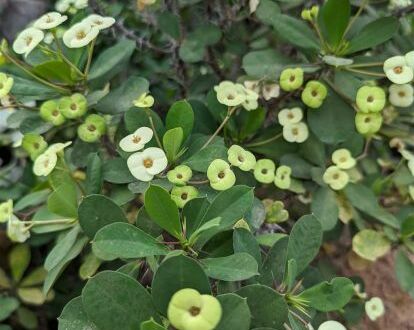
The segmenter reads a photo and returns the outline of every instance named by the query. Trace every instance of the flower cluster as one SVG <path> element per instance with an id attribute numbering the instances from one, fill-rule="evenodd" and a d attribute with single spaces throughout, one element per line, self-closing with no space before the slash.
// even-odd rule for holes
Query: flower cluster
<path id="1" fill-rule="evenodd" d="M 220 103 L 232 108 L 235 107 L 242 106 L 245 110 L 249 111 L 257 109 L 258 105 L 258 100 L 259 96 L 256 92 L 251 89 L 247 88 L 241 84 L 235 83 L 228 81 L 223 81 L 218 85 L 213 88 L 217 94 L 217 99 Z"/>
<path id="2" fill-rule="evenodd" d="M 332 161 L 334 165 L 329 166 L 326 170 L 323 176 L 323 181 L 328 185 L 334 190 L 340 190 L 344 188 L 348 183 L 350 179 L 349 174 L 345 171 L 352 169 L 356 164 L 356 160 L 352 156 L 349 150 L 345 149 L 337 149 L 332 155 Z"/>
<path id="3" fill-rule="evenodd" d="M 62 13 L 76 14 L 77 11 L 86 8 L 88 5 L 88 0 L 58 0 L 55 6 L 56 10 Z"/>
<path id="4" fill-rule="evenodd" d="M 386 103 L 386 96 L 384 91 L 382 88 L 375 86 L 364 86 L 359 88 L 356 96 L 356 103 L 359 111 L 357 113 L 355 117 L 355 121 L 356 127 L 359 133 L 365 135 L 370 135 L 374 134 L 379 131 L 382 125 L 383 119 L 381 112 L 384 108 Z"/>
<path id="5" fill-rule="evenodd" d="M 309 131 L 307 125 L 302 121 L 303 117 L 303 113 L 302 108 L 296 107 L 289 109 L 282 109 L 278 114 L 278 119 L 279 123 L 283 126 L 283 136 L 286 141 L 293 143 L 293 142 L 300 143 L 305 142 L 309 135 Z"/>
<path id="6" fill-rule="evenodd" d="M 253 91 L 263 97 L 264 100 L 267 101 L 271 100 L 271 99 L 279 97 L 280 93 L 280 87 L 277 83 L 271 82 L 263 82 L 256 80 L 247 80 L 242 84 L 248 89 Z"/>
<path id="7" fill-rule="evenodd" d="M 152 180 L 154 176 L 162 172 L 167 168 L 168 162 L 165 152 L 161 148 L 151 147 L 144 149 L 145 145 L 150 142 L 154 134 L 154 132 L 149 127 L 140 127 L 133 133 L 126 136 L 120 141 L 119 145 L 122 150 L 129 153 L 134 152 L 127 158 L 127 165 L 132 175 L 138 180 L 147 182 Z"/>

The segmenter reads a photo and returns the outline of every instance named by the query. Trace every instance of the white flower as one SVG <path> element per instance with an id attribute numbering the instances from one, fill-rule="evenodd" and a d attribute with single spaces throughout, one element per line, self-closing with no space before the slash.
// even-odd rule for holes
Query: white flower
<path id="1" fill-rule="evenodd" d="M 385 314 L 385 308 L 381 298 L 377 297 L 374 297 L 365 303 L 365 310 L 368 317 L 373 321 L 377 320 L 380 317 Z"/>
<path id="2" fill-rule="evenodd" d="M 10 199 L 0 204 L 0 223 L 3 223 L 8 221 L 9 220 L 13 213 L 13 201 Z"/>
<path id="3" fill-rule="evenodd" d="M 278 84 L 274 83 L 272 84 L 267 84 L 262 87 L 262 92 L 263 98 L 267 101 L 273 98 L 275 98 L 279 97 L 280 93 L 280 87 Z"/>
<path id="4" fill-rule="evenodd" d="M 31 27 L 24 30 L 20 33 L 16 39 L 13 44 L 13 49 L 15 53 L 19 54 L 23 54 L 27 57 L 34 48 L 43 40 L 44 36 L 44 32 L 36 28 Z"/>
<path id="5" fill-rule="evenodd" d="M 245 87 L 240 84 L 235 84 L 229 81 L 223 81 L 218 85 L 213 88 L 217 94 L 217 98 L 218 102 L 227 106 L 232 107 L 238 106 L 242 104 L 246 101 L 246 96 Z"/>
<path id="6" fill-rule="evenodd" d="M 409 66 L 404 56 L 396 56 L 389 58 L 384 62 L 383 69 L 385 73 L 389 80 L 396 84 L 404 84 L 408 83 L 413 80 L 414 75 L 413 68 Z"/>
<path id="7" fill-rule="evenodd" d="M 331 166 L 329 167 L 328 167 L 323 175 L 323 181 L 327 184 L 334 190 L 340 190 L 342 189 L 348 184 L 349 180 L 349 175 L 338 167 L 336 166 Z"/>
<path id="8" fill-rule="evenodd" d="M 258 105 L 258 101 L 259 95 L 255 92 L 251 90 L 244 88 L 244 90 L 246 97 L 245 101 L 242 104 L 243 108 L 248 111 L 257 109 Z"/>
<path id="9" fill-rule="evenodd" d="M 293 143 L 293 142 L 300 143 L 304 142 L 308 138 L 309 134 L 308 128 L 306 124 L 302 122 L 291 124 L 286 124 L 283 128 L 283 136 L 286 141 Z"/>
<path id="10" fill-rule="evenodd" d="M 259 81 L 257 80 L 247 80 L 243 82 L 245 88 L 249 90 L 256 92 L 254 93 L 259 93 L 260 89 L 259 85 Z"/>
<path id="11" fill-rule="evenodd" d="M 110 27 L 115 23 L 115 19 L 111 17 L 104 17 L 96 14 L 92 14 L 85 18 L 82 22 L 85 23 L 90 24 L 92 27 L 96 27 L 97 29 L 102 30 L 106 29 Z"/>
<path id="12" fill-rule="evenodd" d="M 155 175 L 160 173 L 167 167 L 168 163 L 167 158 L 163 150 L 159 148 L 154 147 L 150 147 L 141 152 L 134 153 L 128 158 L 127 163 L 129 169 L 132 175 L 137 179 L 141 181 L 151 181 Z"/>
<path id="13" fill-rule="evenodd" d="M 54 37 L 52 33 L 51 32 L 47 32 L 45 35 L 44 40 L 43 38 L 43 42 L 49 45 L 51 45 L 53 42 L 54 41 Z"/>
<path id="14" fill-rule="evenodd" d="M 71 145 L 72 142 L 70 140 L 69 142 L 63 143 L 57 143 L 50 145 L 46 151 L 47 152 L 58 153 L 64 150 L 67 146 Z"/>
<path id="15" fill-rule="evenodd" d="M 126 152 L 133 152 L 138 151 L 144 148 L 145 144 L 149 142 L 152 139 L 153 135 L 153 130 L 147 127 L 140 127 L 133 133 L 125 137 L 120 141 L 119 145 L 122 150 Z"/>
<path id="16" fill-rule="evenodd" d="M 30 236 L 30 232 L 26 227 L 26 226 L 24 222 L 19 220 L 16 216 L 12 215 L 8 221 L 7 226 L 7 235 L 11 241 L 22 243 L 26 241 Z"/>
<path id="17" fill-rule="evenodd" d="M 396 84 L 392 84 L 389 88 L 389 100 L 391 104 L 397 107 L 407 107 L 411 106 L 414 100 L 414 91 L 413 87 L 409 84 L 398 85 Z"/>
<path id="18" fill-rule="evenodd" d="M 55 9 L 60 12 L 69 12 L 73 14 L 79 9 L 87 8 L 88 4 L 88 0 L 60 0 L 55 4 Z"/>
<path id="19" fill-rule="evenodd" d="M 280 124 L 280 125 L 284 126 L 290 124 L 294 124 L 298 123 L 302 120 L 303 116 L 303 113 L 302 109 L 298 107 L 293 107 L 295 108 L 287 109 L 282 109 L 278 114 L 278 120 Z"/>
<path id="20" fill-rule="evenodd" d="M 319 326 L 318 330 L 347 330 L 342 324 L 336 321 L 331 320 L 323 323 Z"/>
<path id="21" fill-rule="evenodd" d="M 90 25 L 89 23 L 81 22 L 74 25 L 68 30 L 64 33 L 63 37 L 63 41 L 65 45 L 69 48 L 79 48 L 83 47 L 87 45 L 96 38 L 99 33 L 99 29 Z"/>
<path id="22" fill-rule="evenodd" d="M 56 165 L 58 159 L 56 153 L 46 151 L 37 157 L 34 163 L 33 167 L 33 171 L 36 176 L 46 176 L 48 175 L 52 172 Z"/>
<path id="23" fill-rule="evenodd" d="M 259 4 L 260 4 L 260 0 L 249 0 L 249 6 L 250 12 L 251 14 L 255 12 L 256 11 Z"/>
<path id="24" fill-rule="evenodd" d="M 41 16 L 38 20 L 37 19 L 33 25 L 33 26 L 38 29 L 45 30 L 52 29 L 58 26 L 67 20 L 68 17 L 58 12 L 50 12 Z"/>

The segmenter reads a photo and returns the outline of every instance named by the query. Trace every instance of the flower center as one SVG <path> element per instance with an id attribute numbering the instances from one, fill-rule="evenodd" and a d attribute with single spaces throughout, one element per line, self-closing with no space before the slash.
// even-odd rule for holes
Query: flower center
<path id="1" fill-rule="evenodd" d="M 103 23 L 103 22 L 99 20 L 95 20 L 94 23 L 94 24 L 98 25 L 102 25 Z"/>
<path id="2" fill-rule="evenodd" d="M 89 125 L 87 126 L 89 127 L 87 127 L 89 131 L 94 132 L 96 129 L 95 125 L 91 125 L 93 124 Z"/>
<path id="3" fill-rule="evenodd" d="M 405 97 L 406 96 L 405 92 L 401 91 L 397 94 L 401 97 Z"/>
<path id="4" fill-rule="evenodd" d="M 182 174 L 177 174 L 177 176 L 175 176 L 179 179 L 182 179 L 183 178 Z"/>
<path id="5" fill-rule="evenodd" d="M 144 167 L 147 168 L 151 168 L 153 165 L 153 160 L 149 158 L 148 158 L 144 160 L 143 163 Z"/>
<path id="6" fill-rule="evenodd" d="M 311 94 L 314 98 L 315 97 L 318 95 L 318 92 L 315 90 L 312 90 Z"/>
<path id="7" fill-rule="evenodd" d="M 398 66 L 393 69 L 394 73 L 399 74 L 401 74 L 403 70 L 402 66 Z"/>
<path id="8" fill-rule="evenodd" d="M 346 160 L 347 160 L 345 156 L 343 158 L 342 156 L 339 160 L 339 162 L 343 162 L 341 163 L 346 162 Z"/>
<path id="9" fill-rule="evenodd" d="M 238 161 L 240 162 L 244 162 L 244 159 L 242 155 L 238 155 Z"/>
<path id="10" fill-rule="evenodd" d="M 59 111 L 57 110 L 53 110 L 52 115 L 52 116 L 57 117 L 59 115 Z"/>
<path id="11" fill-rule="evenodd" d="M 234 100 L 235 98 L 236 97 L 232 94 L 229 94 L 227 97 L 228 100 Z"/>
<path id="12" fill-rule="evenodd" d="M 74 111 L 77 110 L 77 105 L 74 103 L 73 102 L 70 106 L 70 109 Z"/>
<path id="13" fill-rule="evenodd" d="M 31 36 L 27 36 L 29 37 L 26 37 L 25 41 L 27 46 L 30 46 L 31 42 L 32 44 L 33 38 Z"/>
<path id="14" fill-rule="evenodd" d="M 371 102 L 370 103 L 374 101 L 374 100 L 373 96 L 370 96 L 367 98 L 367 102 Z"/>
<path id="15" fill-rule="evenodd" d="M 192 306 L 189 311 L 192 316 L 197 316 L 200 312 L 200 308 L 193 306 Z"/>
<path id="16" fill-rule="evenodd" d="M 267 174 L 268 170 L 264 168 L 264 169 L 261 170 L 261 173 L 265 175 Z"/>
<path id="17" fill-rule="evenodd" d="M 225 175 L 224 171 L 222 171 L 218 173 L 218 177 L 221 179 L 222 179 L 226 176 Z"/>
<path id="18" fill-rule="evenodd" d="M 293 128 L 292 130 L 292 134 L 296 136 L 297 135 L 299 134 L 299 130 L 297 128 Z"/>
<path id="19" fill-rule="evenodd" d="M 39 149 L 40 146 L 39 143 L 35 142 L 33 145 L 33 146 L 35 149 Z"/>
<path id="20" fill-rule="evenodd" d="M 334 181 L 335 180 L 338 180 L 339 178 L 339 174 L 337 173 L 336 172 L 333 176 Z"/>
<path id="21" fill-rule="evenodd" d="M 365 123 L 369 123 L 371 120 L 371 118 L 370 117 L 366 117 L 364 121 Z"/>
<path id="22" fill-rule="evenodd" d="M 132 139 L 132 141 L 133 143 L 138 144 L 141 140 L 141 138 L 139 136 L 135 135 L 134 135 Z"/>
<path id="23" fill-rule="evenodd" d="M 186 193 L 182 193 L 181 195 L 181 199 L 184 200 L 186 200 L 188 198 L 188 194 Z"/>
<path id="24" fill-rule="evenodd" d="M 49 161 L 50 160 L 46 159 L 43 164 L 44 164 L 44 166 L 46 169 L 49 165 Z"/>
<path id="25" fill-rule="evenodd" d="M 291 75 L 289 79 L 290 82 L 293 82 L 295 80 L 295 76 L 293 75 Z"/>
<path id="26" fill-rule="evenodd" d="M 53 18 L 51 16 L 47 15 L 45 20 L 47 24 L 48 23 L 52 23 L 53 22 Z"/>
<path id="27" fill-rule="evenodd" d="M 85 31 L 80 31 L 76 33 L 76 38 L 79 40 L 81 40 L 85 38 L 86 36 L 86 35 Z"/>
<path id="28" fill-rule="evenodd" d="M 4 84 L 2 83 L 0 83 L 0 89 L 3 89 L 4 88 Z"/>
<path id="29" fill-rule="evenodd" d="M 293 119 L 294 117 L 294 116 L 290 111 L 287 116 L 289 119 Z"/>

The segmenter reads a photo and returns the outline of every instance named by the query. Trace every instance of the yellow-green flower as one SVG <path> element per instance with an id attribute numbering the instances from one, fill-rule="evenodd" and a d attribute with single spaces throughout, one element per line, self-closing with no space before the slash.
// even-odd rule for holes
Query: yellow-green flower
<path id="1" fill-rule="evenodd" d="M 155 101 L 153 97 L 147 93 L 143 93 L 139 98 L 134 101 L 134 105 L 137 107 L 142 108 L 149 108 L 153 106 Z"/>
<path id="2" fill-rule="evenodd" d="M 291 184 L 291 172 L 292 172 L 291 168 L 285 165 L 282 165 L 277 168 L 275 175 L 274 183 L 278 188 L 283 189 L 289 189 Z"/>
<path id="3" fill-rule="evenodd" d="M 349 180 L 349 175 L 338 167 L 336 166 L 331 166 L 329 167 L 328 167 L 323 175 L 323 181 L 327 184 L 334 190 L 340 190 L 344 188 L 348 184 Z"/>
<path id="4" fill-rule="evenodd" d="M 254 168 L 254 176 L 256 180 L 262 183 L 272 183 L 275 177 L 275 170 L 276 166 L 273 160 L 267 159 L 261 159 L 256 162 L 256 164 Z"/>
<path id="5" fill-rule="evenodd" d="M 374 297 L 365 303 L 365 310 L 367 315 L 371 321 L 375 321 L 379 318 L 384 315 L 385 311 L 385 308 L 382 299 L 378 297 Z"/>
<path id="6" fill-rule="evenodd" d="M 79 93 L 76 93 L 71 96 L 61 98 L 59 101 L 59 109 L 62 114 L 67 118 L 72 119 L 78 118 L 82 116 L 86 113 L 87 109 L 87 101 L 85 96 Z"/>
<path id="7" fill-rule="evenodd" d="M 5 202 L 1 203 L 0 204 L 0 223 L 2 223 L 7 222 L 12 215 L 13 213 L 13 200 L 10 199 Z"/>
<path id="8" fill-rule="evenodd" d="M 374 134 L 379 131 L 382 125 L 383 119 L 381 113 L 362 113 L 358 112 L 355 118 L 355 122 L 357 130 L 360 134 L 366 135 L 370 135 Z"/>
<path id="9" fill-rule="evenodd" d="M 287 221 L 289 218 L 289 214 L 287 210 L 285 208 L 283 202 L 279 201 L 274 201 L 270 199 L 265 199 L 262 201 L 265 207 L 266 212 L 266 216 L 265 221 L 268 223 L 279 223 Z"/>
<path id="10" fill-rule="evenodd" d="M 302 100 L 304 104 L 311 108 L 319 108 L 323 103 L 323 102 L 327 96 L 328 91 L 327 90 L 326 86 L 320 82 L 315 80 L 314 80 L 307 82 L 306 86 L 301 95 Z"/>
<path id="11" fill-rule="evenodd" d="M 29 154 L 32 160 L 34 160 L 41 154 L 46 150 L 48 144 L 47 143 L 42 136 L 38 135 L 39 134 L 28 133 L 23 136 L 22 142 L 22 146 L 25 151 Z"/>
<path id="12" fill-rule="evenodd" d="M 219 159 L 215 159 L 209 166 L 207 170 L 207 176 L 210 182 L 211 187 L 216 190 L 226 190 L 230 188 L 235 184 L 236 178 L 234 173 L 231 169 L 229 164 L 223 160 Z"/>
<path id="13" fill-rule="evenodd" d="M 229 81 L 223 81 L 218 85 L 213 88 L 217 94 L 217 98 L 218 102 L 225 105 L 229 107 L 235 107 L 241 105 L 246 102 L 246 90 L 244 86 L 240 84 L 235 84 Z"/>
<path id="14" fill-rule="evenodd" d="M 171 191 L 171 198 L 176 204 L 179 208 L 183 208 L 187 202 L 197 197 L 199 193 L 197 189 L 195 187 L 191 186 L 185 186 L 181 187 L 175 186 Z"/>
<path id="15" fill-rule="evenodd" d="M 356 161 L 353 157 L 349 150 L 344 148 L 343 148 L 336 150 L 332 155 L 332 160 L 333 162 L 338 168 L 343 169 L 350 169 L 354 167 L 356 163 Z"/>
<path id="16" fill-rule="evenodd" d="M 254 167 L 256 163 L 256 159 L 253 153 L 250 152 L 237 145 L 233 145 L 229 148 L 228 153 L 228 160 L 232 165 L 237 167 L 241 169 L 243 171 L 249 171 L 254 168 Z"/>
<path id="17" fill-rule="evenodd" d="M 179 330 L 212 330 L 216 328 L 221 318 L 222 312 L 222 308 L 218 299 L 210 295 L 202 294 L 195 290 L 190 288 L 186 288 L 180 290 L 173 295 L 169 303 L 167 313 L 168 318 L 173 327 Z"/>
<path id="18" fill-rule="evenodd" d="M 287 68 L 282 71 L 280 75 L 280 79 L 279 84 L 282 90 L 289 92 L 297 89 L 301 87 L 303 83 L 304 75 L 304 73 L 302 68 Z"/>
<path id="19" fill-rule="evenodd" d="M 185 185 L 190 180 L 192 176 L 192 172 L 191 168 L 186 165 L 178 165 L 180 166 L 176 166 L 173 170 L 168 171 L 167 175 L 167 179 L 172 183 L 178 185 Z"/>
<path id="20" fill-rule="evenodd" d="M 8 95 L 10 92 L 13 86 L 14 80 L 13 78 L 8 76 L 4 73 L 0 72 L 0 98 L 2 98 Z"/>
<path id="21" fill-rule="evenodd" d="M 386 100 L 386 96 L 384 91 L 382 88 L 375 86 L 364 86 L 360 88 L 359 87 L 356 98 L 356 103 L 360 111 L 365 113 L 374 112 L 378 112 L 382 110 L 385 106 Z"/>

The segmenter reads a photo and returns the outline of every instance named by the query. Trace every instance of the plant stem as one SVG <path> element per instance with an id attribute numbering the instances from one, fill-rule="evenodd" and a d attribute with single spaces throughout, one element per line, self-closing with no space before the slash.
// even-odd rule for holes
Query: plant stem
<path id="1" fill-rule="evenodd" d="M 353 69 L 348 67 L 343 68 L 348 71 L 361 74 L 366 75 L 377 77 L 383 78 L 387 76 L 386 75 L 382 73 L 378 73 L 362 70 Z"/>
<path id="2" fill-rule="evenodd" d="M 352 27 L 356 20 L 361 14 L 363 10 L 364 10 L 367 5 L 369 1 L 370 0 L 363 0 L 363 1 L 360 6 L 357 12 L 352 18 L 348 25 L 343 34 L 343 39 L 349 31 L 351 27 Z"/>
<path id="3" fill-rule="evenodd" d="M 266 140 L 257 142 L 255 143 L 251 143 L 246 145 L 246 147 L 255 147 L 264 145 L 276 140 L 282 136 L 283 134 L 284 133 L 280 133 Z"/>
<path id="4" fill-rule="evenodd" d="M 84 73 L 80 71 L 80 69 L 69 60 L 64 54 L 63 49 L 58 38 L 56 34 L 56 31 L 52 30 L 52 34 L 54 38 L 58 52 L 58 57 L 59 55 L 64 62 L 65 62 L 72 68 L 76 71 L 76 73 L 82 77 L 84 77 Z"/>
<path id="5" fill-rule="evenodd" d="M 32 226 L 41 225 L 61 224 L 69 224 L 76 221 L 76 219 L 71 218 L 67 218 L 65 219 L 61 219 L 47 220 L 25 221 L 26 224 L 31 224 Z"/>
<path id="6" fill-rule="evenodd" d="M 94 48 L 96 41 L 96 39 L 94 39 L 90 45 L 88 49 L 88 56 L 87 63 L 85 68 L 84 75 L 85 80 L 87 80 L 87 79 L 89 72 L 92 60 L 93 52 L 94 52 Z"/>
<path id="7" fill-rule="evenodd" d="M 145 107 L 145 111 L 147 115 L 149 121 L 158 145 L 159 147 L 159 148 L 163 149 L 163 146 L 159 137 L 157 133 L 153 119 L 150 111 L 151 111 L 150 109 L 146 108 Z"/>
<path id="8" fill-rule="evenodd" d="M 228 110 L 227 114 L 223 121 L 217 129 L 213 134 L 206 142 L 201 148 L 201 150 L 207 147 L 220 132 L 224 127 L 236 109 L 236 107 L 229 107 Z"/>
<path id="9" fill-rule="evenodd" d="M 373 62 L 369 63 L 363 63 L 351 64 L 344 67 L 346 68 L 355 68 L 364 67 L 368 67 L 383 66 L 383 62 Z"/>

